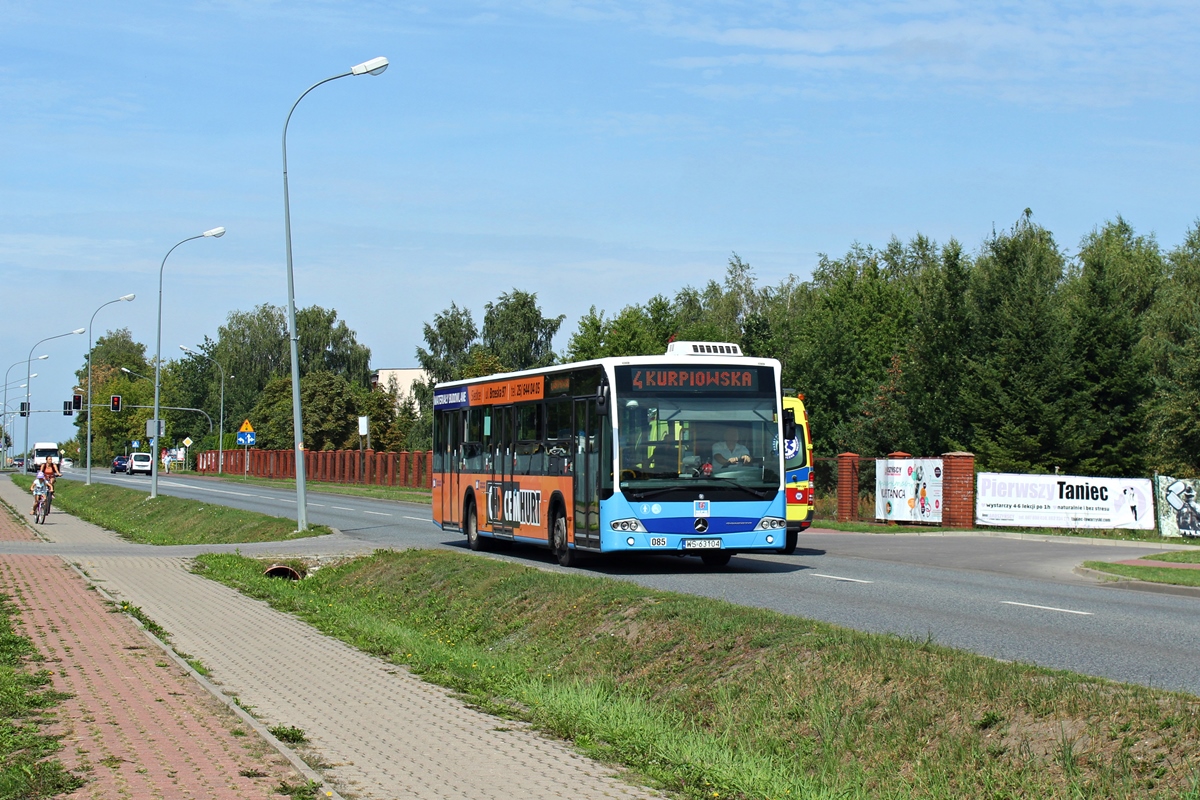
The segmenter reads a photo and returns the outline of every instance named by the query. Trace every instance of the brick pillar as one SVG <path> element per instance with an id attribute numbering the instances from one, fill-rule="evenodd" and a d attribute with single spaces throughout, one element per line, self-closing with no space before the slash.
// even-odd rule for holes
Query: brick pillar
<path id="1" fill-rule="evenodd" d="M 426 451 L 423 458 L 424 474 L 424 479 L 422 485 L 426 488 L 432 488 L 432 451 Z"/>
<path id="2" fill-rule="evenodd" d="M 409 453 L 407 451 L 403 451 L 398 454 L 397 483 L 398 486 L 407 486 Z"/>
<path id="3" fill-rule="evenodd" d="M 953 452 L 943 454 L 943 495 L 942 526 L 966 529 L 974 529 L 975 497 L 975 483 L 974 454 L 966 452 Z"/>
<path id="4" fill-rule="evenodd" d="M 858 454 L 847 452 L 837 455 L 838 471 L 837 498 L 837 520 L 841 522 L 858 521 L 859 458 Z"/>
<path id="5" fill-rule="evenodd" d="M 395 486 L 396 466 L 396 460 L 397 454 L 394 452 L 388 452 L 386 455 L 386 486 Z"/>
<path id="6" fill-rule="evenodd" d="M 365 468 L 363 476 L 361 476 L 362 482 L 369 484 L 375 483 L 376 466 L 375 451 L 372 449 L 366 449 L 364 452 L 364 466 Z"/>

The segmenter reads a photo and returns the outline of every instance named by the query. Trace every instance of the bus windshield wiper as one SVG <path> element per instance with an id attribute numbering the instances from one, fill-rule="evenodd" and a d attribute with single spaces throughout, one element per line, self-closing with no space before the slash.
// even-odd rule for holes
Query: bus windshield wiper
<path id="1" fill-rule="evenodd" d="M 636 500 L 641 500 L 680 490 L 702 491 L 706 489 L 715 489 L 736 488 L 761 499 L 766 499 L 769 495 L 764 491 L 738 483 L 733 478 L 721 478 L 709 476 L 704 478 L 704 482 L 713 481 L 723 481 L 717 486 L 694 483 L 678 484 L 669 487 L 649 488 L 641 491 L 631 490 L 622 490 L 625 495 Z"/>
<path id="2" fill-rule="evenodd" d="M 766 491 L 761 490 L 739 483 L 735 479 L 727 477 L 710 476 L 705 480 L 710 480 L 727 482 L 721 488 L 732 487 L 742 490 L 761 499 L 766 499 L 768 495 Z"/>
<path id="3" fill-rule="evenodd" d="M 674 485 L 668 487 L 650 488 L 639 491 L 623 490 L 623 493 L 636 500 L 641 500 L 680 490 L 685 491 L 695 488 L 690 485 Z"/>

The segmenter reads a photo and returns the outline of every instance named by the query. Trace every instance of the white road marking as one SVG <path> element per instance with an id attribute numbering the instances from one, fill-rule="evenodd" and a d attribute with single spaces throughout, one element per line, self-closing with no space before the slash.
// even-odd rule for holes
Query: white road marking
<path id="1" fill-rule="evenodd" d="M 308 506 L 317 507 L 324 507 L 324 504 L 319 504 L 309 502 L 311 503 L 307 503 Z"/>
<path id="2" fill-rule="evenodd" d="M 336 509 L 334 510 L 354 511 L 355 509 L 344 507 L 331 506 L 331 508 Z"/>
<path id="3" fill-rule="evenodd" d="M 1080 615 L 1093 615 L 1093 612 L 1075 610 L 1032 604 L 1023 603 L 1014 601 L 1000 601 L 1004 604 L 1050 611 Z"/>
<path id="4" fill-rule="evenodd" d="M 249 493 L 237 492 L 206 487 L 163 481 L 163 485 L 192 490 L 201 491 L 244 497 L 255 497 L 257 496 Z"/>
<path id="5" fill-rule="evenodd" d="M 821 577 L 835 580 L 842 581 L 866 584 L 872 584 L 874 581 L 837 576 L 818 573 L 810 573 L 816 577 Z"/>
<path id="6" fill-rule="evenodd" d="M 402 518 L 412 520 L 428 522 L 432 520 L 429 518 L 421 517 L 421 518 L 410 516 L 402 515 Z"/>
<path id="7" fill-rule="evenodd" d="M 367 510 L 363 510 L 363 513 L 368 514 L 388 517 L 392 516 L 391 514 L 382 512 L 376 512 Z"/>

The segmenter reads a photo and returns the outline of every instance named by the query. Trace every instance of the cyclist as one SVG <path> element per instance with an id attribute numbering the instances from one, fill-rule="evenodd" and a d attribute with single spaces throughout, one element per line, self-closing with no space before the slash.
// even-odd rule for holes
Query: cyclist
<path id="1" fill-rule="evenodd" d="M 42 502 L 48 501 L 51 490 L 51 486 L 44 476 L 43 472 L 39 471 L 35 476 L 31 489 L 34 499 L 34 505 L 30 515 L 36 515 L 38 511 L 39 498 L 46 498 Z"/>

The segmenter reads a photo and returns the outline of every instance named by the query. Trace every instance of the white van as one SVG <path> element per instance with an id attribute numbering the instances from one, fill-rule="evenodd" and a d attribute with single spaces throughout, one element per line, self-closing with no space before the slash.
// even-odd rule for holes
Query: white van
<path id="1" fill-rule="evenodd" d="M 33 471 L 40 470 L 47 460 L 56 465 L 61 465 L 61 459 L 57 443 L 53 442 L 38 442 L 33 444 Z"/>
<path id="2" fill-rule="evenodd" d="M 127 475 L 133 475 L 137 473 L 143 473 L 150 476 L 152 472 L 152 456 L 148 453 L 140 452 L 136 452 L 131 454 L 128 461 L 127 470 Z"/>

